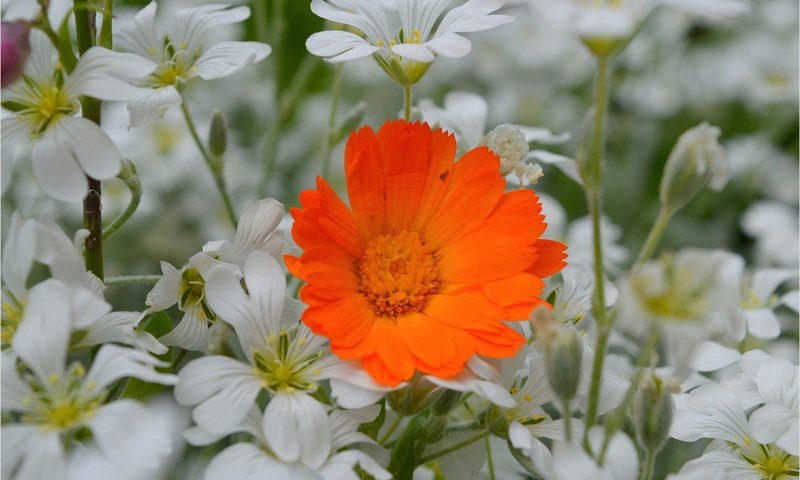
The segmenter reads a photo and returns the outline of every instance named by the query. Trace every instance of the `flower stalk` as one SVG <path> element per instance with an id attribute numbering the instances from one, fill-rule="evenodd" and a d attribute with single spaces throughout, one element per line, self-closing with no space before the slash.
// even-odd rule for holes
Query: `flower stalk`
<path id="1" fill-rule="evenodd" d="M 207 150 L 199 136 L 190 112 L 187 105 L 186 99 L 182 97 L 181 107 L 188 129 L 195 144 L 196 144 L 212 175 L 223 202 L 228 217 L 235 229 L 239 220 L 235 213 L 230 199 L 226 190 L 224 175 L 221 162 L 217 159 L 215 160 Z"/>
<path id="2" fill-rule="evenodd" d="M 412 109 L 412 88 L 411 84 L 403 84 L 404 100 L 404 114 L 403 118 L 407 121 L 411 121 Z"/>
<path id="3" fill-rule="evenodd" d="M 586 185 L 587 202 L 592 221 L 595 289 L 592 304 L 592 312 L 598 324 L 598 336 L 593 363 L 586 422 L 587 427 L 586 432 L 596 423 L 601 379 L 606 346 L 610 332 L 610 323 L 607 317 L 604 278 L 601 223 L 602 213 L 602 187 L 604 171 L 605 126 L 608 97 L 608 57 L 597 56 L 598 68 L 594 94 L 594 120 L 591 146 L 583 174 Z"/>
<path id="4" fill-rule="evenodd" d="M 117 178 L 122 180 L 131 193 L 131 198 L 129 203 L 125 210 L 103 231 L 102 237 L 105 241 L 118 231 L 131 217 L 137 209 L 140 203 L 142 195 L 141 183 L 134 165 L 130 160 L 124 159 L 121 171 Z"/>

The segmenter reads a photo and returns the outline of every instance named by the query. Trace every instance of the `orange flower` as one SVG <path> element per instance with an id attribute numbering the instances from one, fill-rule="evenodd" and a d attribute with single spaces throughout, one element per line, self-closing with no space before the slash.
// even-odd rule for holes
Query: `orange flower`
<path id="1" fill-rule="evenodd" d="M 358 360 L 378 383 L 393 386 L 412 377 L 415 370 L 445 379 L 459 374 L 473 353 L 495 358 L 512 356 L 526 340 L 501 320 L 525 320 L 533 308 L 542 303 L 543 278 L 564 268 L 565 245 L 540 238 L 546 227 L 538 199 L 530 189 L 504 193 L 505 182 L 499 173 L 499 159 L 486 147 L 475 148 L 455 163 L 456 143 L 453 136 L 440 130 L 432 131 L 427 124 L 389 121 L 376 133 L 367 126 L 350 135 L 344 156 L 350 209 L 322 178 L 317 178 L 317 189 L 304 191 L 299 198 L 302 206 L 291 211 L 295 220 L 292 235 L 304 253 L 299 257 L 286 256 L 287 268 L 306 283 L 299 296 L 308 306 L 302 321 L 318 334 L 329 338 L 332 351 L 342 359 Z"/>

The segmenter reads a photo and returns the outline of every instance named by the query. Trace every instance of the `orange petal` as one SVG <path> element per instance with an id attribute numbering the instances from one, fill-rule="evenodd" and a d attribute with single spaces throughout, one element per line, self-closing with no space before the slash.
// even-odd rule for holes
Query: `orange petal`
<path id="1" fill-rule="evenodd" d="M 378 384 L 386 386 L 394 387 L 401 383 L 404 380 L 391 374 L 384 362 L 380 359 L 379 355 L 375 354 L 362 360 L 362 366 Z"/>
<path id="2" fill-rule="evenodd" d="M 544 239 L 540 239 L 533 245 L 536 248 L 537 258 L 533 264 L 526 270 L 541 278 L 545 278 L 562 270 L 568 264 L 564 261 L 567 257 L 566 250 L 566 246 L 560 242 Z"/>
<path id="3" fill-rule="evenodd" d="M 544 282 L 535 275 L 523 272 L 513 276 L 492 282 L 488 282 L 481 285 L 484 295 L 491 301 L 502 308 L 505 314 L 504 319 L 509 320 L 526 320 L 534 307 L 544 301 L 539 298 L 544 288 Z"/>
<path id="4" fill-rule="evenodd" d="M 409 380 L 413 375 L 416 368 L 416 363 L 415 359 L 401 340 L 401 336 L 397 330 L 397 324 L 393 319 L 382 318 L 374 322 L 371 333 L 375 346 L 376 352 L 391 375 L 402 380 Z"/>
<path id="5" fill-rule="evenodd" d="M 331 338 L 331 348 L 357 347 L 363 350 L 359 356 L 354 348 L 351 358 L 361 358 L 374 352 L 369 336 L 376 318 L 367 300 L 362 295 L 354 294 L 326 304 L 321 306 L 310 307 L 304 311 L 302 321 L 315 333 Z"/>
<path id="6" fill-rule="evenodd" d="M 450 240 L 458 237 L 480 225 L 492 211 L 499 200 L 506 183 L 499 175 L 499 159 L 484 146 L 468 152 L 454 166 L 450 183 L 441 204 L 425 228 L 425 237 L 432 250 L 437 250 L 448 244 Z"/>
<path id="7" fill-rule="evenodd" d="M 379 152 L 374 131 L 369 127 L 364 127 L 349 136 L 345 152 L 345 169 L 349 202 L 360 229 L 365 238 L 371 238 L 383 233 L 386 219 L 386 181 L 382 157 Z"/>

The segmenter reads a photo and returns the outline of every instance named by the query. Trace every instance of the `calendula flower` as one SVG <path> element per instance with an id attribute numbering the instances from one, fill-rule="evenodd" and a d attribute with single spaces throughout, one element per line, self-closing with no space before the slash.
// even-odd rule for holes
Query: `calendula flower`
<path id="1" fill-rule="evenodd" d="M 210 28 L 241 22 L 249 17 L 251 11 L 245 6 L 229 9 L 224 5 L 215 4 L 182 9 L 177 12 L 170 28 L 162 32 L 156 32 L 155 17 L 157 3 L 153 1 L 136 15 L 132 26 L 119 29 L 116 38 L 116 45 L 123 50 L 139 55 L 152 64 L 154 72 L 142 82 L 144 86 L 152 89 L 128 103 L 131 126 L 142 126 L 156 116 L 161 116 L 172 106 L 181 104 L 178 82 L 184 82 L 196 77 L 208 80 L 230 76 L 267 57 L 271 51 L 270 45 L 257 42 L 212 41 L 208 38 Z"/>
<path id="2" fill-rule="evenodd" d="M 492 14 L 504 5 L 504 0 L 470 0 L 450 10 L 452 0 L 395 0 L 391 8 L 386 8 L 378 2 L 367 2 L 355 0 L 312 0 L 311 10 L 322 18 L 357 29 L 360 35 L 351 32 L 334 30 L 315 33 L 308 38 L 306 45 L 311 53 L 334 63 L 342 62 L 372 55 L 389 76 L 402 85 L 414 84 L 421 79 L 437 55 L 449 57 L 463 57 L 471 51 L 471 43 L 459 33 L 487 30 L 511 21 L 514 17 Z"/>
<path id="3" fill-rule="evenodd" d="M 452 136 L 423 124 L 394 121 L 386 124 L 376 133 L 368 126 L 351 135 L 344 155 L 350 208 L 342 202 L 324 179 L 318 178 L 317 189 L 303 192 L 300 197 L 302 208 L 291 210 L 295 220 L 292 234 L 304 253 L 299 257 L 286 256 L 287 268 L 308 284 L 301 288 L 300 297 L 309 306 L 302 319 L 313 331 L 330 339 L 332 351 L 343 359 L 358 360 L 379 384 L 394 385 L 411 378 L 416 371 L 447 379 L 459 374 L 474 353 L 495 358 L 512 356 L 526 340 L 501 320 L 523 320 L 542 301 L 539 297 L 544 285 L 542 279 L 564 268 L 564 244 L 539 238 L 546 229 L 537 196 L 529 189 L 504 193 L 505 183 L 499 172 L 499 159 L 485 147 L 476 148 L 454 162 L 456 144 Z"/>

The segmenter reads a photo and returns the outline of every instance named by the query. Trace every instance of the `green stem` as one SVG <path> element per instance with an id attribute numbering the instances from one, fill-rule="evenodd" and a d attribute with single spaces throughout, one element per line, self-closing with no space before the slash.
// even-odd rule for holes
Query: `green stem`
<path id="1" fill-rule="evenodd" d="M 563 414 L 565 434 L 565 439 L 567 443 L 572 443 L 572 432 L 571 425 L 572 421 L 570 403 L 568 399 L 562 399 L 563 407 Z"/>
<path id="2" fill-rule="evenodd" d="M 480 440 L 489 435 L 489 430 L 483 430 L 475 435 L 467 438 L 462 441 L 443 449 L 424 456 L 419 459 L 418 464 L 422 465 L 443 456 L 456 451 L 477 441 Z"/>
<path id="3" fill-rule="evenodd" d="M 412 87 L 409 83 L 409 85 L 403 85 L 404 97 L 404 120 L 409 121 L 411 120 L 412 108 Z"/>
<path id="4" fill-rule="evenodd" d="M 83 201 L 83 215 L 84 227 L 90 232 L 85 241 L 85 263 L 87 270 L 102 280 L 104 275 L 103 253 L 102 202 L 102 196 L 101 182 L 87 175 L 88 192 Z M 94 45 L 95 31 L 94 25 L 95 13 L 88 9 L 85 1 L 80 2 L 76 1 L 74 5 L 74 12 L 77 42 L 81 56 Z M 81 100 L 83 117 L 92 121 L 99 126 L 101 122 L 101 102 L 96 99 L 82 96 Z"/>
<path id="5" fill-rule="evenodd" d="M 238 220 L 233 208 L 231 201 L 226 191 L 223 171 L 220 162 L 213 159 L 204 146 L 198 134 L 187 105 L 186 99 L 182 97 L 181 107 L 186 123 L 192 137 L 208 167 L 212 175 L 223 202 L 227 214 L 234 228 L 237 228 Z"/>
<path id="6" fill-rule="evenodd" d="M 263 43 L 269 43 L 268 29 L 267 0 L 256 0 L 253 5 L 253 18 L 255 26 L 256 36 L 257 40 Z"/>
<path id="7" fill-rule="evenodd" d="M 653 255 L 673 214 L 672 210 L 663 205 L 662 205 L 654 224 L 653 225 L 641 250 L 632 270 L 649 260 Z"/>
<path id="8" fill-rule="evenodd" d="M 341 91 L 342 64 L 338 64 L 335 68 L 334 77 L 332 87 L 332 96 L 330 113 L 329 118 L 328 132 L 323 147 L 323 152 L 322 177 L 325 178 L 329 175 L 330 164 L 333 147 L 333 137 L 336 127 L 336 114 Z"/>
<path id="9" fill-rule="evenodd" d="M 125 178 L 123 180 L 131 194 L 131 198 L 127 207 L 103 232 L 103 240 L 107 240 L 123 226 L 131 217 L 137 209 L 140 203 L 142 195 L 141 186 L 132 163 L 129 164 L 133 171 L 133 177 Z"/>
<path id="10" fill-rule="evenodd" d="M 641 477 L 642 480 L 651 480 L 655 461 L 656 454 L 655 450 L 651 448 L 647 448 L 645 454 L 645 462 Z"/>
<path id="11" fill-rule="evenodd" d="M 397 414 L 395 419 L 389 427 L 385 434 L 381 436 L 378 442 L 379 444 L 384 445 L 389 439 L 399 426 L 403 419 L 403 415 Z"/>
<path id="12" fill-rule="evenodd" d="M 106 286 L 113 285 L 136 284 L 155 284 L 163 277 L 160 275 L 131 275 L 129 276 L 119 276 L 106 278 L 104 282 Z"/>
<path id="13" fill-rule="evenodd" d="M 593 363 L 585 430 L 584 444 L 588 446 L 588 431 L 596 423 L 602 372 L 606 346 L 611 329 L 607 319 L 603 261 L 601 221 L 602 215 L 602 198 L 604 167 L 605 131 L 606 112 L 608 100 L 608 58 L 598 56 L 598 66 L 597 79 L 594 92 L 594 119 L 592 143 L 588 163 L 588 176 L 586 188 L 587 202 L 592 221 L 595 287 L 592 305 L 592 311 L 598 327 L 598 334 Z"/>
<path id="14" fill-rule="evenodd" d="M 485 437 L 485 445 L 487 461 L 487 464 L 489 475 L 490 480 L 496 480 L 495 470 L 494 469 L 494 465 L 491 448 L 490 439 L 489 437 Z"/>

